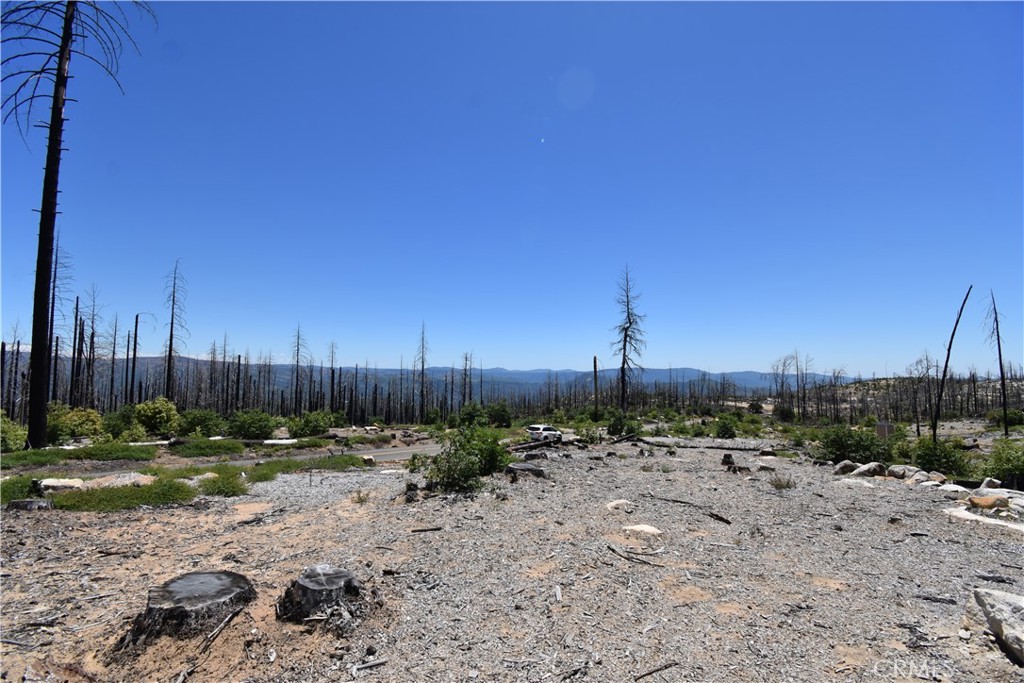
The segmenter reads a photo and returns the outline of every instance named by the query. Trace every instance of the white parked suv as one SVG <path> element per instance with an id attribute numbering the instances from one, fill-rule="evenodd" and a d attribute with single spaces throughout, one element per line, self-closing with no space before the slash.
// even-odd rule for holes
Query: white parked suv
<path id="1" fill-rule="evenodd" d="M 549 441 L 562 442 L 562 433 L 556 428 L 550 425 L 542 424 L 534 424 L 526 427 L 532 441 Z"/>

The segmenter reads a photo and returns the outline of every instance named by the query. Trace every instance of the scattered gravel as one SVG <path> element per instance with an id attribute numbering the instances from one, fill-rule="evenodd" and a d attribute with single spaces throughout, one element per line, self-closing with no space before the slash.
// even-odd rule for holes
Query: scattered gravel
<path id="1" fill-rule="evenodd" d="M 892 479 L 844 479 L 804 459 L 764 458 L 747 449 L 731 452 L 741 473 L 726 472 L 719 448 L 665 448 L 625 443 L 581 450 L 565 445 L 537 462 L 549 476 L 491 477 L 475 497 L 421 495 L 405 503 L 406 482 L 422 483 L 421 475 L 385 471 L 283 475 L 236 499 L 204 499 L 189 507 L 98 515 L 49 512 L 7 512 L 3 520 L 3 679 L 16 681 L 30 669 L 30 680 L 160 680 L 217 681 L 312 681 L 364 679 L 386 681 L 892 681 L 1021 682 L 1024 674 L 990 641 L 971 593 L 976 586 L 1024 593 L 1024 532 L 953 519 L 941 511 L 956 504 L 940 491 L 908 487 Z M 202 640 L 163 639 L 130 662 L 109 662 L 104 654 L 145 604 L 146 590 L 183 572 L 225 568 L 247 575 L 259 597 L 225 628 L 202 656 Z M 349 635 L 275 621 L 273 603 L 302 567 L 325 562 L 349 569 L 384 598 Z"/>

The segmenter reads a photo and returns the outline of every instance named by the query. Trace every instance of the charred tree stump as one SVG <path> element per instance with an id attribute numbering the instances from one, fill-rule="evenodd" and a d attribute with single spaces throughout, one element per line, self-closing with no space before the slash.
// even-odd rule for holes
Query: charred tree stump
<path id="1" fill-rule="evenodd" d="M 184 574 L 150 590 L 146 610 L 136 618 L 130 631 L 118 641 L 113 650 L 118 651 L 131 646 L 144 646 L 149 639 L 165 634 L 180 638 L 185 638 L 213 629 L 218 629 L 256 597 L 255 589 L 245 576 L 231 571 L 201 572 Z"/>
<path id="2" fill-rule="evenodd" d="M 364 587 L 355 575 L 348 571 L 325 563 L 305 568 L 299 577 L 288 586 L 276 603 L 276 618 L 281 620 L 299 623 L 311 621 L 321 621 L 339 629 L 350 629 L 365 612 Z"/>
<path id="3" fill-rule="evenodd" d="M 30 499 L 11 500 L 6 506 L 5 510 L 19 510 L 26 511 L 49 510 L 54 508 L 51 500 L 47 498 L 32 498 Z"/>

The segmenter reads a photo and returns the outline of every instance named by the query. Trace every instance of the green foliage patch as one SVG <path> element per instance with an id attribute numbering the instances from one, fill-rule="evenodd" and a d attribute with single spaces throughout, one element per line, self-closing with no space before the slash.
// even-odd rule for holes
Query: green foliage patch
<path id="1" fill-rule="evenodd" d="M 271 438 L 276 427 L 276 422 L 274 418 L 265 412 L 257 410 L 246 410 L 236 412 L 228 420 L 228 434 L 236 438 L 252 440 L 265 440 Z"/>
<path id="2" fill-rule="evenodd" d="M 30 497 L 30 487 L 33 477 L 30 475 L 19 475 L 0 481 L 0 504 L 6 505 L 9 501 L 23 499 Z"/>
<path id="3" fill-rule="evenodd" d="M 169 436 L 178 430 L 179 422 L 179 417 L 176 406 L 165 397 L 160 397 L 139 404 L 135 407 L 134 416 L 136 421 L 150 434 L 163 437 Z"/>
<path id="4" fill-rule="evenodd" d="M 188 503 L 195 498 L 197 492 L 186 483 L 172 479 L 160 478 L 153 484 L 141 487 L 129 486 L 122 487 L 61 492 L 54 495 L 52 500 L 55 507 L 63 510 L 107 512 L 137 508 L 142 505 L 157 506 Z"/>
<path id="5" fill-rule="evenodd" d="M 293 438 L 301 438 L 319 436 L 327 433 L 332 425 L 334 417 L 330 412 L 324 411 L 312 411 L 304 414 L 300 417 L 293 417 L 288 422 L 289 435 Z"/>
<path id="6" fill-rule="evenodd" d="M 13 421 L 4 413 L 0 413 L 0 452 L 5 453 L 21 450 L 24 446 L 27 438 L 28 430 L 26 426 L 21 426 Z"/>
<path id="7" fill-rule="evenodd" d="M 970 473 L 971 465 L 959 445 L 951 441 L 941 439 L 934 443 L 929 437 L 923 437 L 917 441 L 912 450 L 913 460 L 916 466 L 928 471 L 937 471 L 948 476 L 966 475 Z"/>
<path id="8" fill-rule="evenodd" d="M 463 424 L 455 431 L 447 436 L 445 445 L 441 453 L 433 459 L 427 473 L 427 479 L 435 483 L 440 490 L 448 492 L 467 492 L 479 488 L 480 484 L 479 478 L 497 471 L 511 461 L 506 450 L 500 445 L 500 433 L 471 423 Z"/>
<path id="9" fill-rule="evenodd" d="M 212 437 L 222 435 L 227 427 L 227 422 L 213 410 L 205 409 L 192 409 L 181 412 L 179 423 L 179 430 L 181 434 L 188 436 Z"/>
<path id="10" fill-rule="evenodd" d="M 994 442 L 992 451 L 982 467 L 982 474 L 987 477 L 991 477 L 1002 480 L 1013 474 L 1024 474 L 1024 441 L 1018 440 L 998 439 Z"/>
<path id="11" fill-rule="evenodd" d="M 175 443 L 170 446 L 170 451 L 176 455 L 187 458 L 242 454 L 245 450 L 245 446 L 241 441 L 230 439 L 218 439 L 214 440 L 204 439 L 192 439 Z"/>

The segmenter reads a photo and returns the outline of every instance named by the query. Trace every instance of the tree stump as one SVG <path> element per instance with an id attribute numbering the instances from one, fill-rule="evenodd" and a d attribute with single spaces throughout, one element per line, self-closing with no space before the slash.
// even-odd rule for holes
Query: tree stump
<path id="1" fill-rule="evenodd" d="M 363 591 L 363 585 L 352 572 L 326 564 L 321 564 L 305 568 L 299 577 L 288 586 L 276 604 L 276 616 L 280 620 L 300 623 L 306 621 L 325 621 L 338 628 L 351 627 L 363 610 L 360 601 Z"/>
<path id="2" fill-rule="evenodd" d="M 6 507 L 7 510 L 21 510 L 26 511 L 49 510 L 54 508 L 51 500 L 47 498 L 30 498 L 32 499 L 11 500 Z"/>
<path id="3" fill-rule="evenodd" d="M 199 572 L 184 574 L 150 590 L 145 612 L 137 616 L 129 633 L 122 637 L 115 646 L 115 651 L 131 646 L 144 645 L 148 639 L 164 634 L 182 638 L 215 629 L 228 620 L 256 597 L 255 589 L 245 576 L 231 571 Z"/>

